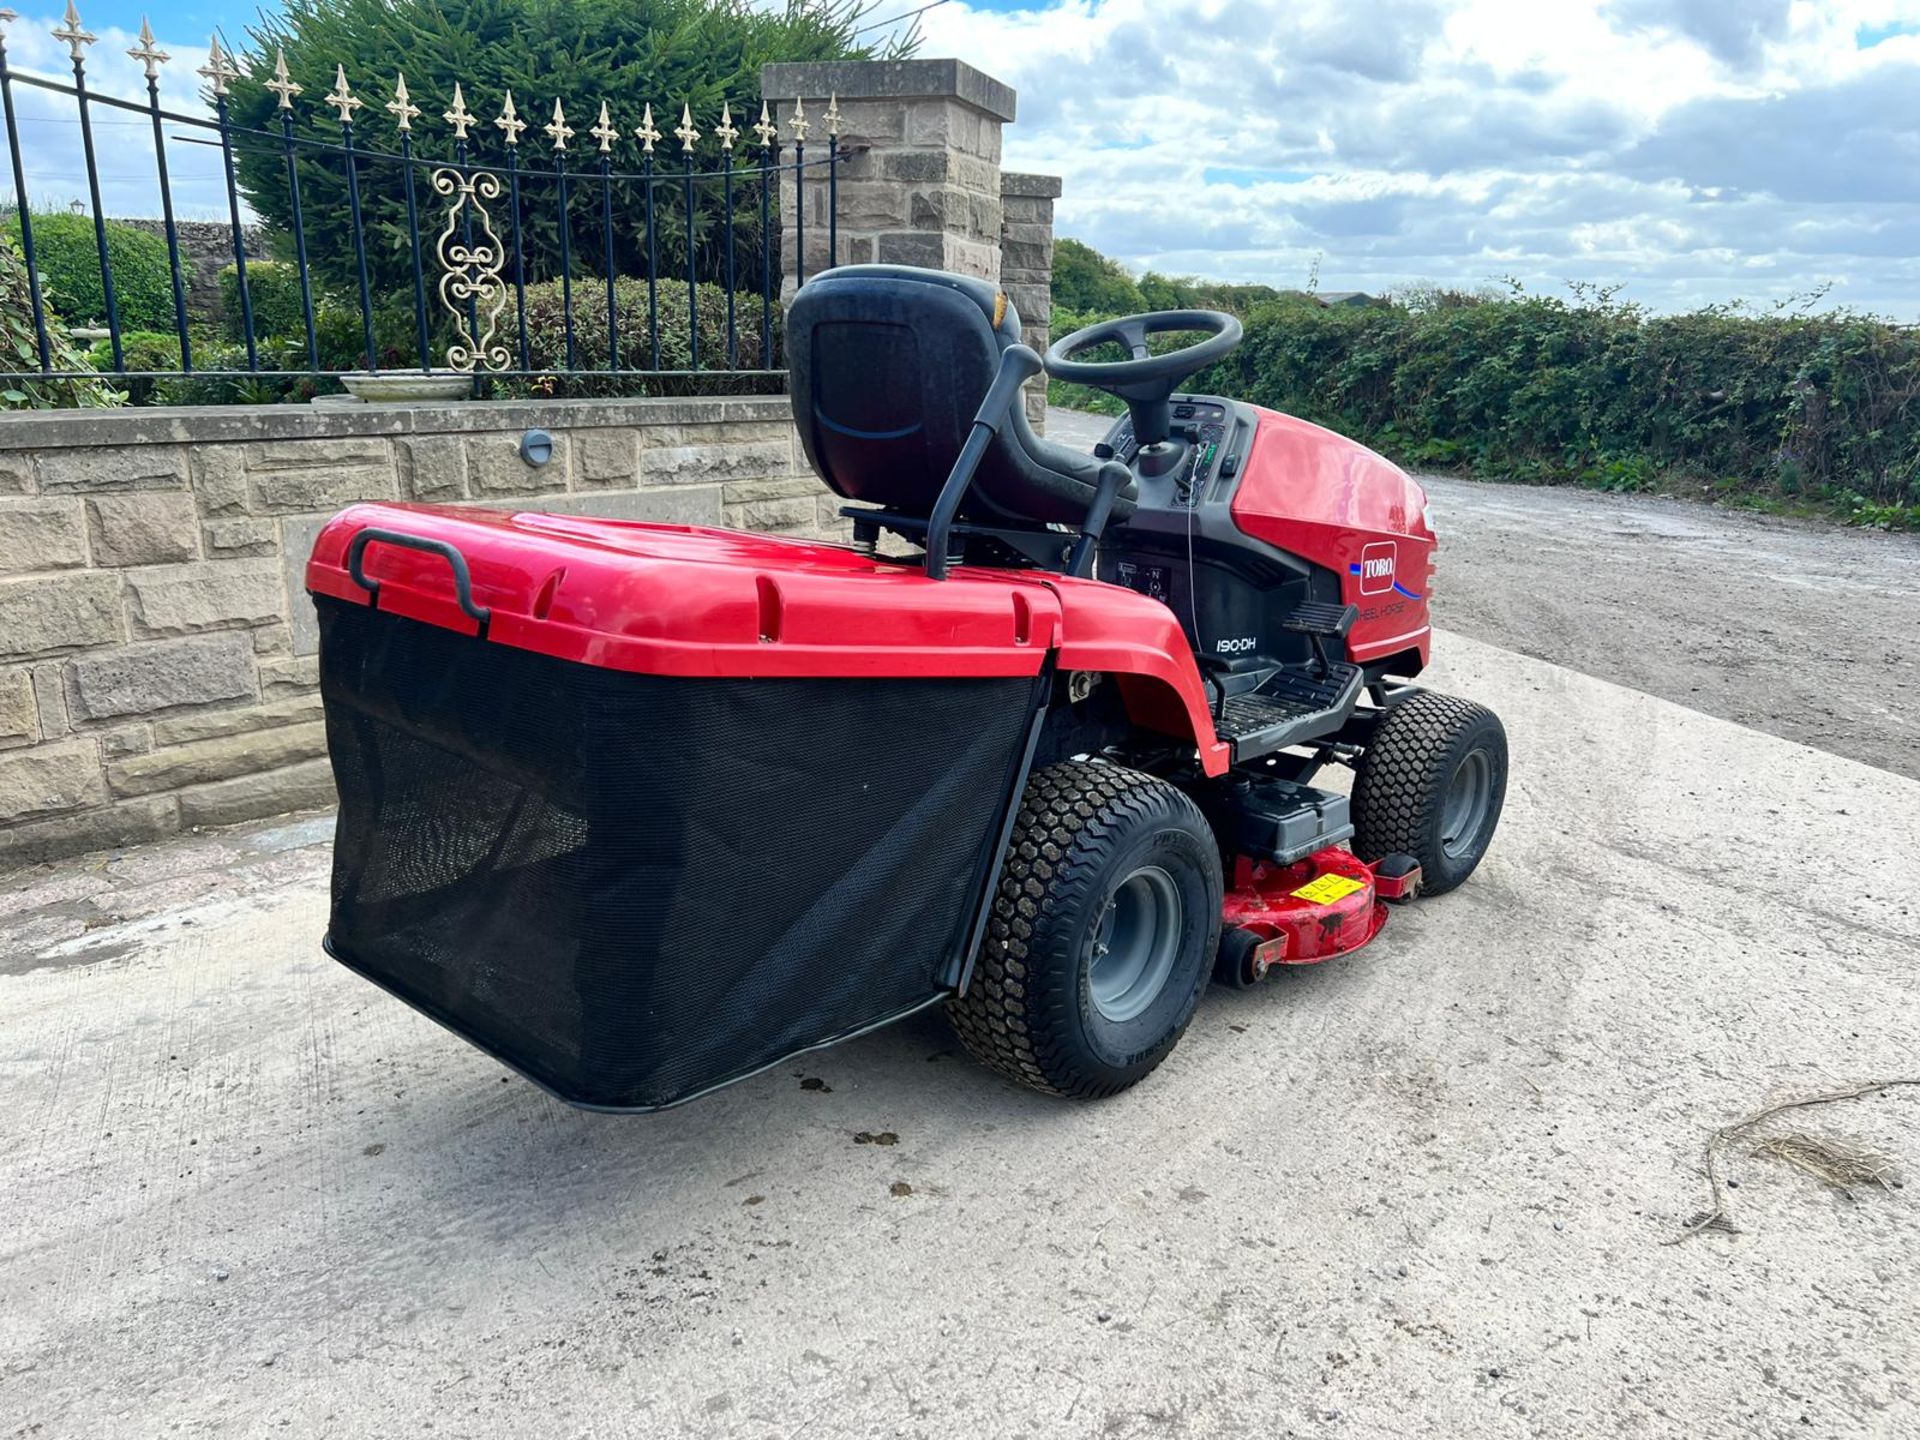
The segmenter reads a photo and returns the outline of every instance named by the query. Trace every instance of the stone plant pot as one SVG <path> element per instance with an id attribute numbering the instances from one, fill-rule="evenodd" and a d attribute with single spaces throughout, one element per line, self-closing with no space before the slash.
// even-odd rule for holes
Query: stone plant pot
<path id="1" fill-rule="evenodd" d="M 473 376 L 463 372 L 443 368 L 429 373 L 396 369 L 392 371 L 348 373 L 340 377 L 343 387 L 358 400 L 375 403 L 448 401 L 470 398 L 473 390 Z"/>

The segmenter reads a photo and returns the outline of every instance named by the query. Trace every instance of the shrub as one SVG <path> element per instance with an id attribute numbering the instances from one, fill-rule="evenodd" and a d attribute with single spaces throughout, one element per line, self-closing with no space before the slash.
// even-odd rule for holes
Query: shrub
<path id="1" fill-rule="evenodd" d="M 38 336 L 32 312 L 27 268 L 11 236 L 0 232 L 0 368 L 24 371 L 39 370 Z M 17 380 L 0 382 L 0 410 L 33 408 L 104 407 L 121 404 L 125 396 L 105 381 L 82 380 L 72 381 Z M 62 371 L 91 369 L 87 357 L 72 344 L 57 316 L 48 315 L 51 367 Z"/>
<path id="2" fill-rule="evenodd" d="M 255 336 L 263 338 L 297 338 L 304 342 L 305 332 L 304 306 L 298 266 L 288 262 L 250 259 L 247 268 L 247 297 L 250 302 Z M 223 327 L 229 339 L 245 342 L 244 315 L 236 266 L 228 265 L 219 271 Z M 319 329 L 318 313 L 326 297 L 318 292 L 315 296 L 316 330 Z"/>
<path id="3" fill-rule="evenodd" d="M 35 258 L 47 303 L 75 326 L 105 326 L 107 309 L 92 217 L 57 211 L 32 215 Z M 111 267 L 120 324 L 123 331 L 170 329 L 175 321 L 168 250 L 164 238 L 135 226 L 110 220 L 106 223 L 108 260 Z M 20 233 L 17 214 L 5 220 L 5 235 L 17 245 Z"/>
<path id="4" fill-rule="evenodd" d="M 723 386 L 739 392 L 781 389 L 778 377 L 744 377 L 727 383 L 726 291 L 723 287 L 703 284 L 698 289 L 697 307 L 702 373 L 699 379 L 625 376 L 588 377 L 529 386 L 537 392 L 583 395 L 710 393 Z M 567 368 L 565 310 L 561 285 L 557 281 L 528 286 L 526 301 L 529 368 L 561 370 Z M 605 368 L 609 357 L 606 293 L 603 280 L 575 280 L 572 295 L 575 369 Z M 644 280 L 617 280 L 615 294 L 620 365 L 626 369 L 652 368 L 647 286 Z M 685 282 L 666 282 L 658 288 L 661 369 L 683 370 L 692 364 Z M 735 330 L 740 369 L 760 369 L 761 305 L 757 292 L 735 293 Z M 498 340 L 516 352 L 519 334 L 512 296 L 499 318 Z M 784 363 L 779 336 L 780 308 L 773 305 L 775 369 Z"/>
<path id="5" fill-rule="evenodd" d="M 181 352 L 177 334 L 149 331 L 123 331 L 121 336 L 124 367 L 128 372 L 179 370 L 181 363 Z M 157 392 L 163 392 L 171 382 L 130 376 L 114 381 L 124 389 L 127 403 L 137 405 L 173 402 L 154 399 Z M 110 339 L 93 341 L 87 354 L 91 367 L 102 372 L 112 372 L 114 365 Z M 202 354 L 204 343 L 195 347 L 196 364 L 207 364 Z"/>
<path id="6" fill-rule="evenodd" d="M 1062 237 L 1055 243 L 1050 288 L 1055 315 L 1065 310 L 1090 316 L 1112 316 L 1139 312 L 1147 309 L 1136 282 L 1118 263 L 1078 240 Z"/>
<path id="7" fill-rule="evenodd" d="M 1080 241 L 1063 237 L 1055 243 L 1050 288 L 1054 307 L 1098 318 L 1157 310 L 1204 308 L 1243 314 L 1252 307 L 1282 298 L 1283 292 L 1262 284 L 1238 284 L 1164 275 L 1148 270 L 1137 281 L 1117 262 Z"/>
<path id="8" fill-rule="evenodd" d="M 298 268 L 287 261 L 249 261 L 247 272 L 257 349 L 273 351 L 277 358 L 270 368 L 305 369 L 308 365 L 305 313 Z M 315 346 L 319 368 L 326 370 L 358 370 L 366 368 L 364 328 L 356 291 L 353 299 L 325 288 L 311 279 Z M 382 368 L 418 363 L 418 331 L 411 290 L 376 298 L 374 305 L 375 352 Z M 224 337 L 241 348 L 244 363 L 244 318 L 235 266 L 226 266 L 220 273 Z M 428 338 L 437 352 L 445 349 L 447 324 L 445 315 L 430 300 Z"/>

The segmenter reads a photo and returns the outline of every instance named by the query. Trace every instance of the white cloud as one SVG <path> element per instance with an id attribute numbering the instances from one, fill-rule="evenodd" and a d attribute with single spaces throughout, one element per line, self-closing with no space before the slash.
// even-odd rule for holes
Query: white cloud
<path id="1" fill-rule="evenodd" d="M 1476 286 L 1509 274 L 1545 291 L 1571 280 L 1625 283 L 1625 295 L 1665 309 L 1740 298 L 1763 303 L 1831 281 L 1835 300 L 1916 320 L 1920 302 L 1920 0 L 1066 0 L 1025 10 L 975 10 L 953 0 L 925 15 L 923 55 L 958 55 L 1019 90 L 1020 120 L 1006 131 L 1006 166 L 1063 175 L 1058 227 L 1136 266 L 1287 285 L 1301 283 L 1315 264 L 1326 289 L 1375 289 L 1428 280 Z M 63 205 L 87 194 L 71 99 L 15 85 L 30 191 L 37 203 Z M 157 214 L 151 134 L 141 114 L 95 107 L 101 185 L 110 214 Z M 216 149 L 189 142 L 207 133 L 169 123 L 168 153 L 180 217 L 225 219 L 227 199 Z M 14 21 L 7 42 L 14 69 L 65 80 L 71 72 L 51 11 Z M 144 102 L 145 86 L 127 32 L 100 27 L 87 67 L 95 91 Z M 163 73 L 167 107 L 203 115 L 197 76 L 206 50 L 164 38 L 174 58 Z"/>
<path id="2" fill-rule="evenodd" d="M 65 208 L 75 201 L 88 204 L 87 175 L 75 99 L 23 82 L 22 73 L 71 85 L 73 71 L 68 47 L 50 37 L 58 16 L 23 14 L 7 27 L 6 42 L 28 194 L 35 208 Z M 114 216 L 159 215 L 160 201 L 150 117 L 145 112 L 92 102 L 89 113 L 104 209 Z M 215 132 L 164 121 L 170 186 L 179 219 L 227 219 L 227 199 L 218 149 L 201 143 Z M 86 49 L 86 75 L 89 94 L 148 104 L 143 66 L 126 55 L 138 36 L 116 27 L 92 26 L 98 42 Z M 200 96 L 201 82 L 194 72 L 207 61 L 207 47 L 168 42 L 162 43 L 171 58 L 161 69 L 161 108 L 179 114 L 212 117 Z M 0 192 L 12 204 L 13 176 L 0 165 Z"/>
<path id="3" fill-rule="evenodd" d="M 1572 279 L 1626 284 L 1625 295 L 1664 309 L 1741 299 L 1764 303 L 1831 281 L 1835 300 L 1912 319 L 1920 314 L 1920 133 L 1911 98 L 1920 88 L 1920 0 L 1291 0 L 1076 0 L 1025 11 L 974 10 L 957 0 L 925 15 L 923 55 L 955 54 L 1017 87 L 1022 118 L 1006 132 L 1006 166 L 1063 175 L 1058 227 L 1135 266 L 1300 284 L 1317 257 L 1324 287 L 1378 289 L 1425 279 L 1473 285 L 1507 274 L 1549 291 Z"/>

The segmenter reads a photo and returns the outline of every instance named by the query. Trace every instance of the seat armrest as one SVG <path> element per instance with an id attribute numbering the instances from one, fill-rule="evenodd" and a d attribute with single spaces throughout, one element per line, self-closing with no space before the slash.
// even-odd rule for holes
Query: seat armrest
<path id="1" fill-rule="evenodd" d="M 1016 343 L 1003 350 L 995 377 L 977 410 L 969 434 L 945 482 L 929 520 L 925 571 L 931 579 L 945 579 L 948 567 L 948 546 L 952 523 L 987 450 L 1020 397 L 1021 386 L 1044 369 L 1040 356 L 1032 348 Z"/>

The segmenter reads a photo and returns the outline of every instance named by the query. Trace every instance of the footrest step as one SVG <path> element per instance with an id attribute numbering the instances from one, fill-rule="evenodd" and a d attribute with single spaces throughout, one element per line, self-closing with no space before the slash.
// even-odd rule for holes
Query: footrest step
<path id="1" fill-rule="evenodd" d="M 1247 759 L 1314 738 L 1337 725 L 1354 705 L 1364 677 L 1359 667 L 1345 662 L 1329 664 L 1324 675 L 1311 668 L 1286 667 L 1267 680 L 1257 692 L 1227 699 L 1216 720 L 1216 734 L 1234 745 L 1236 760 Z"/>
<path id="2" fill-rule="evenodd" d="M 1294 632 L 1343 638 L 1348 634 L 1358 615 L 1357 605 L 1307 601 L 1301 603 L 1281 622 L 1281 628 Z"/>

